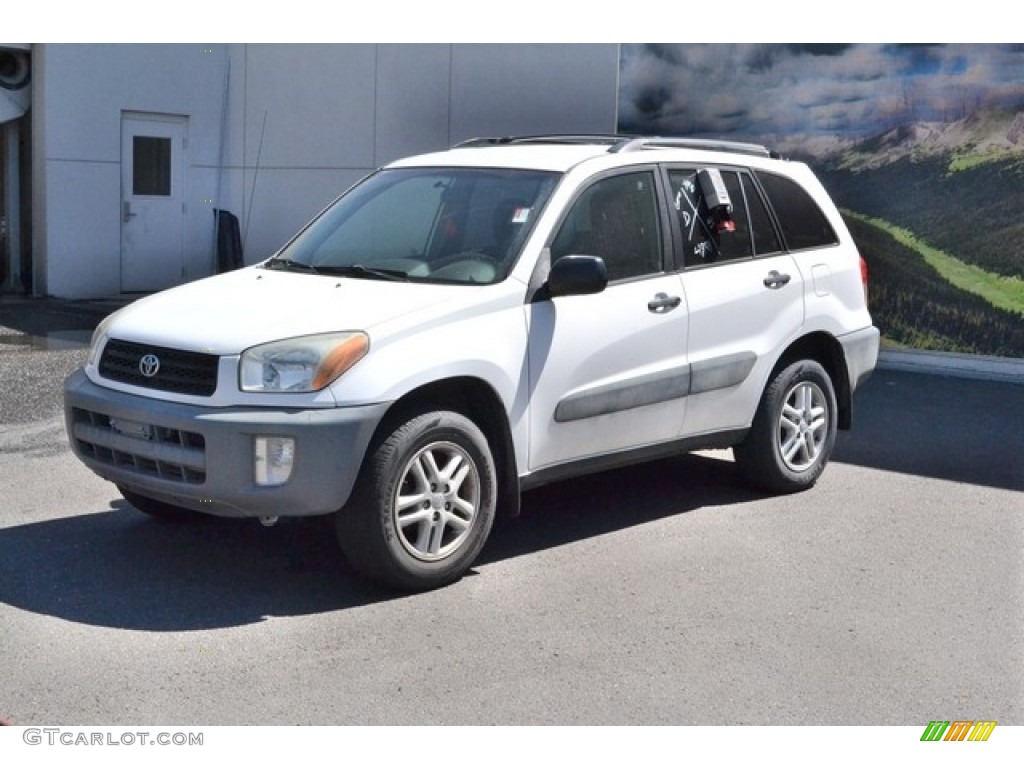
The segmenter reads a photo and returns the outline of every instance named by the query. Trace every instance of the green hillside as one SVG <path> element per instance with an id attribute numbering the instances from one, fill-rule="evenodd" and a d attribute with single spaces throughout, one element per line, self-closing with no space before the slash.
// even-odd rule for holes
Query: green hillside
<path id="1" fill-rule="evenodd" d="M 860 218 L 846 216 L 847 224 L 869 267 L 869 305 L 875 322 L 888 342 L 920 349 L 1024 358 L 1024 321 L 1020 314 L 995 307 L 983 298 L 955 287 L 926 262 L 921 253 L 897 241 L 892 234 Z"/>
<path id="2" fill-rule="evenodd" d="M 820 169 L 822 180 L 840 206 L 889 222 L 917 234 L 934 247 L 967 264 L 977 265 L 987 272 L 1024 279 L 1024 165 L 1019 154 L 978 164 L 967 163 L 950 156 L 914 162 L 904 159 L 869 170 Z"/>
<path id="3" fill-rule="evenodd" d="M 878 218 L 867 217 L 845 210 L 843 216 L 856 218 L 888 233 L 899 243 L 919 254 L 924 261 L 955 287 L 981 297 L 997 308 L 1021 314 L 1024 321 L 1024 279 L 999 275 L 986 271 L 975 265 L 965 263 L 923 241 L 910 231 Z"/>

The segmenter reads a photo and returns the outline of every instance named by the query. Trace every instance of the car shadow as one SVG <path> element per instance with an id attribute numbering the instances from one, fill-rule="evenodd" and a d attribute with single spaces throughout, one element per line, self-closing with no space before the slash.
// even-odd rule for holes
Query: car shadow
<path id="1" fill-rule="evenodd" d="M 407 597 L 366 583 L 348 568 L 338 551 L 330 518 L 284 520 L 269 530 L 252 521 L 205 518 L 173 523 L 148 518 L 117 498 L 108 510 L 0 529 L 0 601 L 24 610 L 84 624 L 147 631 L 186 631 L 246 625 L 274 617 L 304 615 L 341 610 Z M 759 496 L 737 483 L 732 463 L 696 454 L 559 483 L 525 494 L 521 517 L 498 524 L 477 564 L 482 566 L 709 506 L 746 502 Z"/>
<path id="2" fill-rule="evenodd" d="M 765 496 L 742 482 L 729 453 L 726 460 L 713 455 L 689 454 L 625 468 L 579 477 L 530 491 L 523 494 L 521 515 L 513 520 L 499 522 L 478 562 L 486 564 L 641 525 L 703 508 L 724 506 L 756 500 Z"/>
<path id="3" fill-rule="evenodd" d="M 385 595 L 348 573 L 326 520 L 285 521 L 274 529 L 265 529 L 254 521 L 199 517 L 176 523 L 148 518 L 119 498 L 106 510 L 0 530 L 0 600 L 23 609 L 86 624 L 153 631 L 190 630 L 239 625 L 262 621 L 269 616 L 307 614 L 373 602 Z"/>
<path id="4" fill-rule="evenodd" d="M 878 369 L 855 396 L 853 430 L 839 434 L 832 461 L 846 463 L 900 473 L 1019 491 L 1024 489 L 1024 387 L 1020 383 L 960 378 Z"/>

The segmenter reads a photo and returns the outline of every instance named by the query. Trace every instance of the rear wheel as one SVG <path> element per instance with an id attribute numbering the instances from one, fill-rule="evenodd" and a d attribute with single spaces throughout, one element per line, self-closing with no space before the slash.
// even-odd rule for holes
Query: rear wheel
<path id="1" fill-rule="evenodd" d="M 337 532 L 340 546 L 351 564 L 361 574 L 390 587 L 415 591 L 439 587 L 459 579 L 480 553 L 493 523 L 497 484 L 494 463 L 485 436 L 473 422 L 456 412 L 438 411 L 413 417 L 372 446 L 349 503 L 337 513 Z"/>
<path id="2" fill-rule="evenodd" d="M 744 442 L 734 448 L 734 455 L 741 470 L 753 484 L 775 492 L 796 492 L 813 486 L 824 469 L 833 449 L 837 428 L 837 407 L 833 384 L 826 370 L 817 361 L 803 360 L 790 365 L 775 376 L 765 389 L 749 433 Z"/>

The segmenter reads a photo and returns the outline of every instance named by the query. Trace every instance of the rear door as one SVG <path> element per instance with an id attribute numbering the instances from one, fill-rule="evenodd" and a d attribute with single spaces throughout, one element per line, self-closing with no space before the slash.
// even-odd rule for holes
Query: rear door
<path id="1" fill-rule="evenodd" d="M 667 174 L 675 213 L 684 289 L 689 310 L 689 361 L 691 368 L 690 394 L 683 432 L 688 436 L 749 426 L 765 381 L 781 350 L 799 333 L 804 320 L 803 281 L 792 257 L 783 250 L 783 244 L 754 177 L 743 168 L 718 168 L 732 202 L 732 230 L 719 224 L 721 216 L 709 211 L 697 178 L 698 168 L 673 167 Z"/>

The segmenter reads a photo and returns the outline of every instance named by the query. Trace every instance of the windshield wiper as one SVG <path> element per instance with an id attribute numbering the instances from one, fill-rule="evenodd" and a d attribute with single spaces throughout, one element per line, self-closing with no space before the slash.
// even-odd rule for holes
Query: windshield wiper
<path id="1" fill-rule="evenodd" d="M 322 265 L 316 268 L 317 273 L 359 278 L 378 278 L 387 280 L 404 281 L 408 280 L 408 273 L 402 270 L 373 268 L 360 264 L 351 265 Z"/>
<path id="2" fill-rule="evenodd" d="M 286 258 L 272 258 L 264 264 L 264 268 L 271 269 L 281 269 L 291 271 L 303 271 L 318 274 L 319 270 L 314 266 Z"/>

